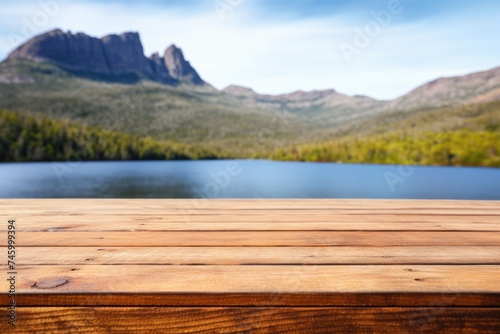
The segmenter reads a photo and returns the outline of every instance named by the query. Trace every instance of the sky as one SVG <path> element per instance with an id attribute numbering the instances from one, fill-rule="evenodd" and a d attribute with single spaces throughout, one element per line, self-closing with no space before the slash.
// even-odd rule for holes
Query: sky
<path id="1" fill-rule="evenodd" d="M 185 55 L 205 81 L 220 89 L 232 84 L 250 87 L 259 93 L 278 94 L 299 90 L 334 89 L 347 95 L 365 95 L 380 99 L 396 98 L 429 81 L 439 77 L 461 75 L 500 66 L 500 19 L 500 1 L 494 0 L 322 0 L 129 0 L 100 2 L 92 0 L 36 0 L 10 1 L 0 0 L 2 10 L 0 14 L 0 59 L 4 59 L 13 49 L 35 35 L 57 28 L 73 32 L 83 32 L 96 37 L 129 31 L 139 31 L 147 57 L 154 52 L 162 53 L 169 45 L 175 44 L 183 49 Z"/>

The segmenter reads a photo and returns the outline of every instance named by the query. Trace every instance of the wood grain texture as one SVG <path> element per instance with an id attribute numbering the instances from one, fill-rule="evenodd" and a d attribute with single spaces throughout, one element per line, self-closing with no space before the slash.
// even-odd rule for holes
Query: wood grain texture
<path id="1" fill-rule="evenodd" d="M 225 306 L 248 307 L 266 306 L 281 307 L 301 306 L 336 307 L 340 306 L 351 307 L 385 307 L 389 306 L 408 307 L 432 307 L 439 306 L 462 307 L 500 307 L 500 293 L 456 293 L 442 292 L 428 293 L 328 293 L 324 292 L 310 293 L 287 293 L 283 292 L 265 293 L 205 293 L 201 294 L 177 293 L 160 294 L 154 293 L 115 293 L 111 294 L 97 293 L 47 293 L 41 294 L 36 292 L 18 294 L 16 298 L 19 304 L 25 306 L 167 306 L 185 307 L 196 306 Z M 6 294 L 0 294 L 0 302 L 6 305 L 9 301 Z"/>
<path id="2" fill-rule="evenodd" d="M 18 266 L 19 278 L 17 285 L 18 293 L 130 293 L 266 293 L 411 293 L 441 292 L 452 293 L 494 293 L 500 291 L 500 266 L 492 265 L 393 265 L 389 266 L 379 265 L 311 265 L 297 266 L 277 265 L 263 266 L 193 265 L 189 266 L 157 265 L 92 265 L 24 266 Z M 0 285 L 0 291 L 7 291 L 8 282 L 4 280 Z M 48 283 L 57 282 L 52 288 L 44 288 Z M 89 264 L 94 259 L 89 258 Z"/>
<path id="3" fill-rule="evenodd" d="M 364 215 L 351 216 L 337 215 L 318 217 L 314 215 L 305 216 L 283 215 L 269 219 L 263 216 L 244 216 L 232 215 L 209 216 L 129 215 L 106 215 L 84 214 L 76 216 L 37 216 L 35 220 L 33 216 L 17 216 L 18 230 L 25 232 L 41 231 L 45 232 L 60 231 L 90 232 L 105 231 L 264 231 L 500 231 L 499 217 L 493 216 L 446 216 Z"/>
<path id="4" fill-rule="evenodd" d="M 497 333 L 500 326 L 500 308 L 382 308 L 266 308 L 262 307 L 252 308 L 175 308 L 157 307 L 143 308 L 119 307 L 109 308 L 89 307 L 67 308 L 29 308 L 19 308 L 19 324 L 14 328 L 13 333 L 120 333 L 129 332 L 152 333 L 324 333 L 452 333 L 456 332 L 471 333 Z"/>
<path id="5" fill-rule="evenodd" d="M 278 264 L 301 265 L 358 264 L 386 264 L 500 264 L 500 246 L 465 246 L 461 247 L 447 246 L 409 246 L 387 247 L 349 247 L 344 247 L 133 247 L 66 247 L 62 249 L 58 247 L 24 247 L 18 253 L 18 262 L 24 265 L 88 265 L 90 257 L 93 265 L 141 264 L 190 265 L 253 265 L 257 264 L 268 265 Z"/>
<path id="6" fill-rule="evenodd" d="M 403 214 L 417 216 L 429 215 L 436 216 L 445 215 L 458 216 L 463 215 L 486 216 L 498 216 L 500 213 L 500 209 L 494 208 L 475 209 L 469 208 L 430 208 L 412 209 L 408 208 L 392 209 L 326 209 L 275 209 L 235 210 L 217 209 L 206 210 L 155 208 L 140 208 L 126 207 L 108 208 L 102 204 L 93 208 L 70 208 L 65 207 L 57 208 L 52 208 L 12 207 L 13 210 L 21 210 L 26 214 L 43 216 L 58 215 L 70 215 L 76 211 L 83 213 L 90 213 L 102 215 L 140 215 L 147 211 L 150 214 L 163 215 L 168 216 L 172 215 L 201 216 L 232 216 L 247 217 L 251 218 L 255 216 L 270 219 L 278 219 L 285 211 L 289 214 L 294 213 L 299 216 L 305 216 L 313 214 L 318 217 L 327 217 L 331 215 L 350 215 L 354 216 L 361 215 L 365 216 L 370 215 L 394 215 Z"/>
<path id="7" fill-rule="evenodd" d="M 392 231 L 388 232 L 374 231 L 276 231 L 272 232 L 258 231 L 146 231 L 124 232 L 58 232 L 18 232 L 18 242 L 24 246 L 48 247 L 52 246 L 65 247 L 85 246 L 92 247 L 100 246 L 117 247 L 123 246 L 136 247 L 180 247 L 184 246 L 193 247 L 213 246 L 226 247 L 233 247 L 240 246 L 244 247 L 289 246 L 374 246 L 378 247 L 393 246 L 430 246 L 434 245 L 449 246 L 500 246 L 500 232 L 458 232 L 438 231 L 432 232 Z M 0 246 L 7 246 L 7 232 L 0 232 Z"/>

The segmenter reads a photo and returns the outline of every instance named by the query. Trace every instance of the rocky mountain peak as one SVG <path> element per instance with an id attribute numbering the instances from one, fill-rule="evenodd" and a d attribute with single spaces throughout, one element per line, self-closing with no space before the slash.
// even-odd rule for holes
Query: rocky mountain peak
<path id="1" fill-rule="evenodd" d="M 171 45 L 171 46 L 167 48 L 164 54 L 164 63 L 167 70 L 171 77 L 182 82 L 186 82 L 195 84 L 199 84 L 203 82 L 203 81 L 199 75 L 185 58 L 182 50 L 175 45 Z"/>
<path id="2" fill-rule="evenodd" d="M 164 84 L 175 84 L 182 83 L 198 85 L 205 84 L 194 68 L 185 60 L 182 50 L 174 46 L 169 47 L 162 59 L 157 53 L 146 59 L 139 34 L 135 32 L 127 32 L 119 35 L 111 34 L 100 39 L 81 33 L 64 32 L 60 29 L 55 29 L 31 39 L 9 54 L 8 59 L 25 59 L 50 62 L 66 69 L 76 71 L 80 73 L 93 73 L 109 75 L 135 75 L 138 79 L 143 78 L 153 79 Z"/>

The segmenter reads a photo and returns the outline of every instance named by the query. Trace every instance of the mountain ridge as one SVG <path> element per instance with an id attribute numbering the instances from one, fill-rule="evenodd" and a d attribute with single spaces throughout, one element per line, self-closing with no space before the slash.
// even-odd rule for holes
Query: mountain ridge
<path id="1" fill-rule="evenodd" d="M 483 102 L 491 102 L 497 100 L 500 95 L 500 67 L 495 67 L 490 69 L 478 72 L 475 72 L 460 76 L 442 77 L 435 79 L 417 87 L 409 92 L 400 97 L 390 101 L 390 105 L 391 109 L 396 110 L 420 109 L 425 108 L 438 108 L 460 104 L 466 104 Z M 496 94 L 491 93 L 496 92 Z"/>

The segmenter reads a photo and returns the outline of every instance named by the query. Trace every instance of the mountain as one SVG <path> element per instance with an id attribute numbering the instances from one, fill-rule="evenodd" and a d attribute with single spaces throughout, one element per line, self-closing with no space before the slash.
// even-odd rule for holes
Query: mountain
<path id="1" fill-rule="evenodd" d="M 418 87 L 405 95 L 390 102 L 388 108 L 392 110 L 410 110 L 430 108 L 438 108 L 454 106 L 466 104 L 491 102 L 500 99 L 500 66 L 490 70 L 474 73 L 468 75 L 437 79 Z"/>
<path id="2" fill-rule="evenodd" d="M 182 83 L 196 85 L 206 85 L 196 71 L 185 59 L 182 50 L 173 45 L 167 48 L 162 58 L 157 53 L 148 58 L 144 54 L 143 47 L 138 33 L 129 32 L 119 35 L 111 34 L 100 39 L 81 33 L 74 34 L 57 29 L 35 37 L 19 47 L 10 54 L 7 59 L 23 59 L 41 62 L 49 62 L 80 75 L 105 75 L 117 81 L 137 81 L 143 78 L 152 79 L 165 84 L 174 85 Z"/>

